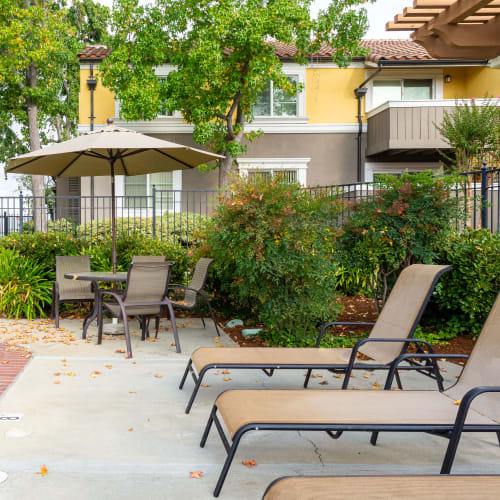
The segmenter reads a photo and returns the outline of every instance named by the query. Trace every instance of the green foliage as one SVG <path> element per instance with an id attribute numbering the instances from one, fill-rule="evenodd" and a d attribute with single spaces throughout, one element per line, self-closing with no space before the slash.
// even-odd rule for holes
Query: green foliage
<path id="1" fill-rule="evenodd" d="M 449 190 L 457 180 L 450 176 L 438 179 L 433 178 L 432 172 L 414 175 L 405 174 L 400 177 L 386 176 L 381 180 L 379 190 L 375 191 L 373 198 L 359 203 L 353 207 L 354 213 L 344 226 L 344 234 L 339 240 L 339 262 L 347 269 L 351 270 L 350 283 L 357 275 L 362 280 L 369 281 L 371 290 L 384 303 L 392 284 L 399 273 L 405 267 L 414 263 L 433 263 L 442 240 L 450 234 L 453 222 L 460 214 L 457 199 L 449 195 Z"/>
<path id="2" fill-rule="evenodd" d="M 472 98 L 470 104 L 466 101 L 457 102 L 452 112 L 445 112 L 442 124 L 437 126 L 443 138 L 454 151 L 458 170 L 467 171 L 481 166 L 484 161 L 494 162 L 500 160 L 500 101 L 486 98 L 480 106 Z"/>
<path id="3" fill-rule="evenodd" d="M 52 285 L 43 266 L 13 250 L 0 248 L 0 314 L 16 318 L 24 317 L 32 319 L 38 316 L 44 316 L 43 307 L 51 302 L 51 289 Z"/>
<path id="4" fill-rule="evenodd" d="M 337 209 L 330 198 L 322 197 L 314 198 L 298 185 L 283 183 L 276 179 L 267 182 L 261 179 L 249 180 L 239 179 L 231 187 L 232 196 L 222 200 L 206 233 L 206 244 L 201 253 L 215 259 L 215 270 L 217 278 L 217 288 L 238 316 L 252 318 L 256 323 L 264 325 L 266 333 L 260 336 L 282 345 L 310 345 L 312 339 L 316 338 L 318 323 L 337 317 L 339 306 L 333 293 L 335 268 L 332 257 L 336 238 L 330 227 L 331 213 Z"/>
<path id="5" fill-rule="evenodd" d="M 156 239 L 173 243 L 178 243 L 186 245 L 198 245 L 201 243 L 200 236 L 200 232 L 205 230 L 207 223 L 207 217 L 193 213 L 172 214 L 166 211 L 162 217 L 157 217 L 155 226 L 156 230 Z M 130 217 L 132 218 L 117 218 L 116 223 L 117 234 L 119 237 L 137 234 L 153 237 L 153 218 Z M 111 237 L 111 219 L 100 219 L 96 221 L 91 221 L 81 225 L 75 231 L 84 238 L 94 241 L 102 241 Z"/>
<path id="6" fill-rule="evenodd" d="M 187 122 L 193 124 L 195 140 L 226 156 L 222 164 L 225 171 L 231 171 L 232 160 L 245 150 L 243 139 L 245 123 L 252 120 L 252 108 L 270 79 L 288 94 L 294 94 L 300 89 L 287 78 L 270 40 L 295 45 L 297 51 L 291 56 L 298 64 L 306 64 L 309 56 L 318 51 L 324 42 L 332 47 L 332 60 L 344 67 L 353 57 L 364 53 L 359 43 L 367 28 L 366 11 L 357 7 L 369 0 L 335 0 L 320 12 L 317 19 L 311 19 L 311 0 L 283 0 L 270 2 L 265 0 L 215 0 L 210 2 L 197 0 L 157 0 L 152 4 L 138 6 L 138 0 L 116 0 L 113 15 L 113 28 L 112 53 L 100 67 L 104 84 L 112 89 L 121 101 L 121 113 L 126 120 L 154 119 L 164 106 L 168 111 L 180 110 Z M 168 60 L 176 69 L 170 72 L 164 81 L 159 81 L 154 69 Z"/>
<path id="7" fill-rule="evenodd" d="M 459 334 L 474 335 L 478 334 L 500 289 L 500 234 L 490 232 L 486 230 L 475 230 L 469 229 L 461 233 L 451 235 L 444 240 L 437 251 L 436 262 L 450 265 L 454 268 L 451 273 L 447 273 L 439 282 L 424 319 L 426 323 L 435 325 L 440 329 L 450 332 L 454 336 Z"/>

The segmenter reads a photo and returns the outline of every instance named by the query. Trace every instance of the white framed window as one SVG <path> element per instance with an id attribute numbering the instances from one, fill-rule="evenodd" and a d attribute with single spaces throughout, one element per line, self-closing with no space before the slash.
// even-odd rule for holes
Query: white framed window
<path id="1" fill-rule="evenodd" d="M 399 177 L 404 173 L 411 173 L 424 172 L 430 170 L 437 172 L 441 170 L 441 164 L 438 162 L 420 162 L 416 163 L 400 162 L 396 162 L 392 163 L 388 162 L 365 162 L 365 182 L 375 182 L 380 175 L 394 175 Z"/>
<path id="2" fill-rule="evenodd" d="M 279 176 L 286 182 L 297 182 L 303 187 L 307 186 L 307 168 L 311 158 L 239 158 L 237 161 L 239 168 L 240 175 L 247 176 L 250 178 L 259 176 L 266 179 L 270 179 Z"/>
<path id="3" fill-rule="evenodd" d="M 156 190 L 154 211 L 158 215 L 166 211 L 179 210 L 181 202 L 182 176 L 182 170 L 177 171 L 163 172 L 133 176 L 118 176 L 116 182 L 116 193 L 118 197 L 117 205 L 124 211 L 129 210 L 134 212 L 135 216 L 142 216 L 149 217 L 152 209 L 151 202 L 151 198 L 153 194 L 153 185 Z"/>

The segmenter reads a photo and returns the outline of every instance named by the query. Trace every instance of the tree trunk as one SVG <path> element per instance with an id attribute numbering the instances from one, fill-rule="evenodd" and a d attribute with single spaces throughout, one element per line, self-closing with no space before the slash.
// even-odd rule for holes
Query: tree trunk
<path id="1" fill-rule="evenodd" d="M 225 158 L 220 161 L 219 172 L 219 188 L 223 188 L 227 186 L 231 180 L 231 176 L 237 175 L 237 168 L 233 164 L 234 160 L 230 154 L 227 152 L 223 154 L 225 154 Z"/>
<path id="2" fill-rule="evenodd" d="M 34 231 L 47 232 L 47 223 L 45 213 L 45 184 L 43 175 L 32 175 L 32 189 L 34 198 L 33 203 L 33 211 Z M 29 96 L 26 100 L 27 104 L 28 126 L 29 131 L 30 151 L 32 151 L 40 149 L 40 136 L 37 115 L 38 112 L 37 105 Z M 35 88 L 37 84 L 36 65 L 30 65 L 27 70 L 27 80 L 29 88 Z"/>

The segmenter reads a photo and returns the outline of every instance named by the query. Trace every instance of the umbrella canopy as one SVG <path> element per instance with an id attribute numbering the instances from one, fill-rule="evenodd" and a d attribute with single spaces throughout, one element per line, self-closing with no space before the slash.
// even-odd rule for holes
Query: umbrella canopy
<path id="1" fill-rule="evenodd" d="M 84 134 L 76 138 L 13 158 L 8 161 L 7 172 L 61 177 L 110 176 L 112 201 L 111 207 L 112 223 L 112 257 L 113 273 L 116 273 L 116 232 L 115 175 L 125 175 L 129 176 L 193 168 L 199 165 L 222 157 L 222 156 L 144 135 L 132 130 L 116 127 L 108 120 L 109 125 L 102 129 Z"/>
<path id="2" fill-rule="evenodd" d="M 114 174 L 129 176 L 191 168 L 222 157 L 211 153 L 152 137 L 127 129 L 110 125 L 102 129 L 84 134 L 78 137 L 10 159 L 8 163 L 7 173 L 19 173 L 60 177 L 107 176 L 111 175 L 111 164 L 113 164 Z"/>

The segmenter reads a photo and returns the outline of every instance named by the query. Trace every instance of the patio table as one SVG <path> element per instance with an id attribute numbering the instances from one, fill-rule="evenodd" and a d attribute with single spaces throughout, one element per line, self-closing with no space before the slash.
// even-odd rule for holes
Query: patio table
<path id="1" fill-rule="evenodd" d="M 99 283 L 101 282 L 122 283 L 127 281 L 128 272 L 117 272 L 114 274 L 111 272 L 90 271 L 89 272 L 68 273 L 64 275 L 65 279 L 90 281 L 93 283 L 94 297 L 95 295 L 94 303 L 94 307 L 91 313 L 84 320 L 82 332 L 82 339 L 86 339 L 87 330 L 91 322 L 97 317 L 100 304 L 100 290 Z"/>

